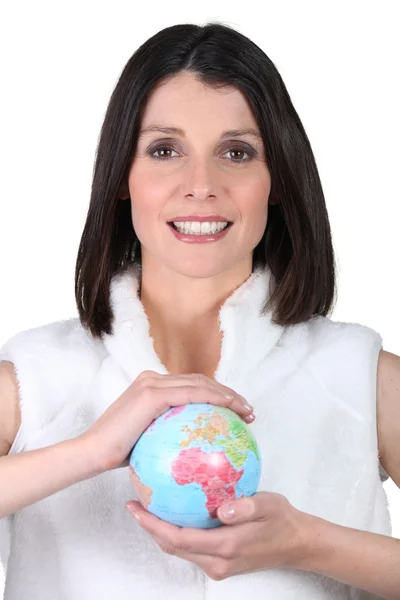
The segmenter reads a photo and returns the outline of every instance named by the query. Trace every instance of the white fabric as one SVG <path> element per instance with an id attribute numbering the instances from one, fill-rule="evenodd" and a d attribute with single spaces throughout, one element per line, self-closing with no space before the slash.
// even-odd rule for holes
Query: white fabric
<path id="1" fill-rule="evenodd" d="M 262 473 L 259 490 L 283 493 L 296 508 L 341 525 L 391 536 L 391 525 L 386 494 L 381 484 L 376 427 L 376 375 L 378 355 L 383 343 L 380 335 L 368 327 L 353 323 L 340 323 L 318 316 L 301 325 L 282 327 L 272 324 L 270 313 L 260 317 L 260 310 L 273 283 L 269 271 L 256 270 L 224 303 L 219 316 L 223 339 L 216 379 L 240 393 L 255 407 L 256 421 L 251 426 L 261 449 Z M 7 567 L 5 600 L 104 600 L 164 599 L 184 600 L 259 599 L 288 600 L 341 599 L 370 600 L 377 597 L 318 574 L 291 569 L 275 569 L 213 581 L 192 563 L 164 553 L 127 513 L 123 504 L 134 497 L 127 468 L 107 472 L 76 484 L 1 520 L 2 559 Z M 155 352 L 146 314 L 137 293 L 141 273 L 134 267 L 112 279 L 111 296 L 115 319 L 113 334 L 95 341 L 82 327 L 78 319 L 56 322 L 16 334 L 1 348 L 0 359 L 13 361 L 20 386 L 22 425 L 10 453 L 44 447 L 74 437 L 86 430 L 144 369 L 168 373 Z"/>

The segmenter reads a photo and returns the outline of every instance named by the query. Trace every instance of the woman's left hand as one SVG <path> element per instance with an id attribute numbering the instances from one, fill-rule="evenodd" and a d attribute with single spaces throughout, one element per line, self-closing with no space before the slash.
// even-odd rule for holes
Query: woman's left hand
<path id="1" fill-rule="evenodd" d="M 144 509 L 138 502 L 130 501 L 125 507 L 133 509 L 132 514 L 137 516 L 140 526 L 151 535 L 164 552 L 180 557 L 197 565 L 212 579 L 218 581 L 236 575 L 282 567 L 295 568 L 297 563 L 305 558 L 308 545 L 308 533 L 310 526 L 310 515 L 297 510 L 283 495 L 271 492 L 261 492 L 249 497 L 243 497 L 220 506 L 217 511 L 217 517 L 225 526 L 207 530 L 192 528 L 181 528 L 161 520 Z M 225 514 L 229 508 L 234 508 L 234 515 L 230 517 Z"/>

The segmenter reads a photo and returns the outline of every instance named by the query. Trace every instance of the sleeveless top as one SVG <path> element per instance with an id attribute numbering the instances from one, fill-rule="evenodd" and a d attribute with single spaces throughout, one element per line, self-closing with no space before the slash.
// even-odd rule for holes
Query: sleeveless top
<path id="1" fill-rule="evenodd" d="M 223 336 L 220 361 L 214 379 L 240 393 L 255 407 L 256 421 L 250 425 L 260 447 L 262 470 L 259 490 L 281 493 L 298 509 L 340 525 L 385 535 L 392 535 L 387 498 L 381 482 L 388 477 L 379 464 L 376 413 L 377 362 L 383 339 L 377 332 L 361 324 L 336 322 L 320 315 L 298 325 L 281 327 L 272 323 L 270 312 L 261 316 L 260 311 L 274 283 L 269 270 L 257 269 L 232 293 L 219 310 L 219 323 Z M 0 520 L 0 545 L 2 562 L 6 570 L 5 600 L 109 600 L 110 596 L 123 600 L 142 598 L 183 600 L 258 599 L 291 600 L 373 600 L 376 596 L 320 574 L 281 567 L 214 581 L 193 563 L 163 552 L 123 507 L 126 501 L 136 498 L 130 483 L 129 469 L 124 467 L 79 482 Z M 132 266 L 112 278 L 110 291 L 114 320 L 112 334 L 95 340 L 76 318 L 48 324 L 15 334 L 0 349 L 0 360 L 13 361 L 19 386 L 22 421 L 10 454 L 46 447 L 74 437 L 87 430 L 143 370 L 169 373 L 155 352 L 147 317 L 139 296 L 140 267 Z"/>

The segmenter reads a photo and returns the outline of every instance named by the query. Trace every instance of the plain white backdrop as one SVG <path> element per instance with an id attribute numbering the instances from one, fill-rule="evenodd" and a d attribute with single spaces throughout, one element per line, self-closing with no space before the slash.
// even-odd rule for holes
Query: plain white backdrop
<path id="1" fill-rule="evenodd" d="M 248 1 L 244 3 L 218 2 L 185 3 L 71 0 L 66 2 L 4 0 L 1 9 L 1 119 L 0 270 L 0 345 L 19 331 L 77 315 L 74 297 L 74 271 L 77 250 L 89 203 L 91 179 L 96 144 L 109 97 L 126 62 L 139 45 L 162 28 L 178 23 L 218 21 L 233 26 L 260 46 L 278 68 L 310 140 L 315 155 L 328 208 L 339 271 L 338 301 L 331 319 L 361 323 L 378 331 L 383 337 L 384 349 L 400 355 L 400 240 L 400 196 L 398 179 L 400 158 L 399 77 L 400 54 L 398 4 L 396 0 L 381 2 L 346 0 L 333 2 L 307 1 Z M 390 479 L 384 485 L 388 498 L 394 537 L 400 538 L 400 491 Z M 4 583 L 0 572 L 0 595 Z"/>

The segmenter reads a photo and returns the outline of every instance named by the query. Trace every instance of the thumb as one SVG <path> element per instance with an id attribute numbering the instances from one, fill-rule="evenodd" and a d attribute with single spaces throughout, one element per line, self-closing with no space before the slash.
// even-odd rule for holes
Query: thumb
<path id="1" fill-rule="evenodd" d="M 224 504 L 217 509 L 217 517 L 223 524 L 237 524 L 249 521 L 261 521 L 269 515 L 273 493 L 265 492 L 261 492 L 249 497 L 242 497 Z"/>

